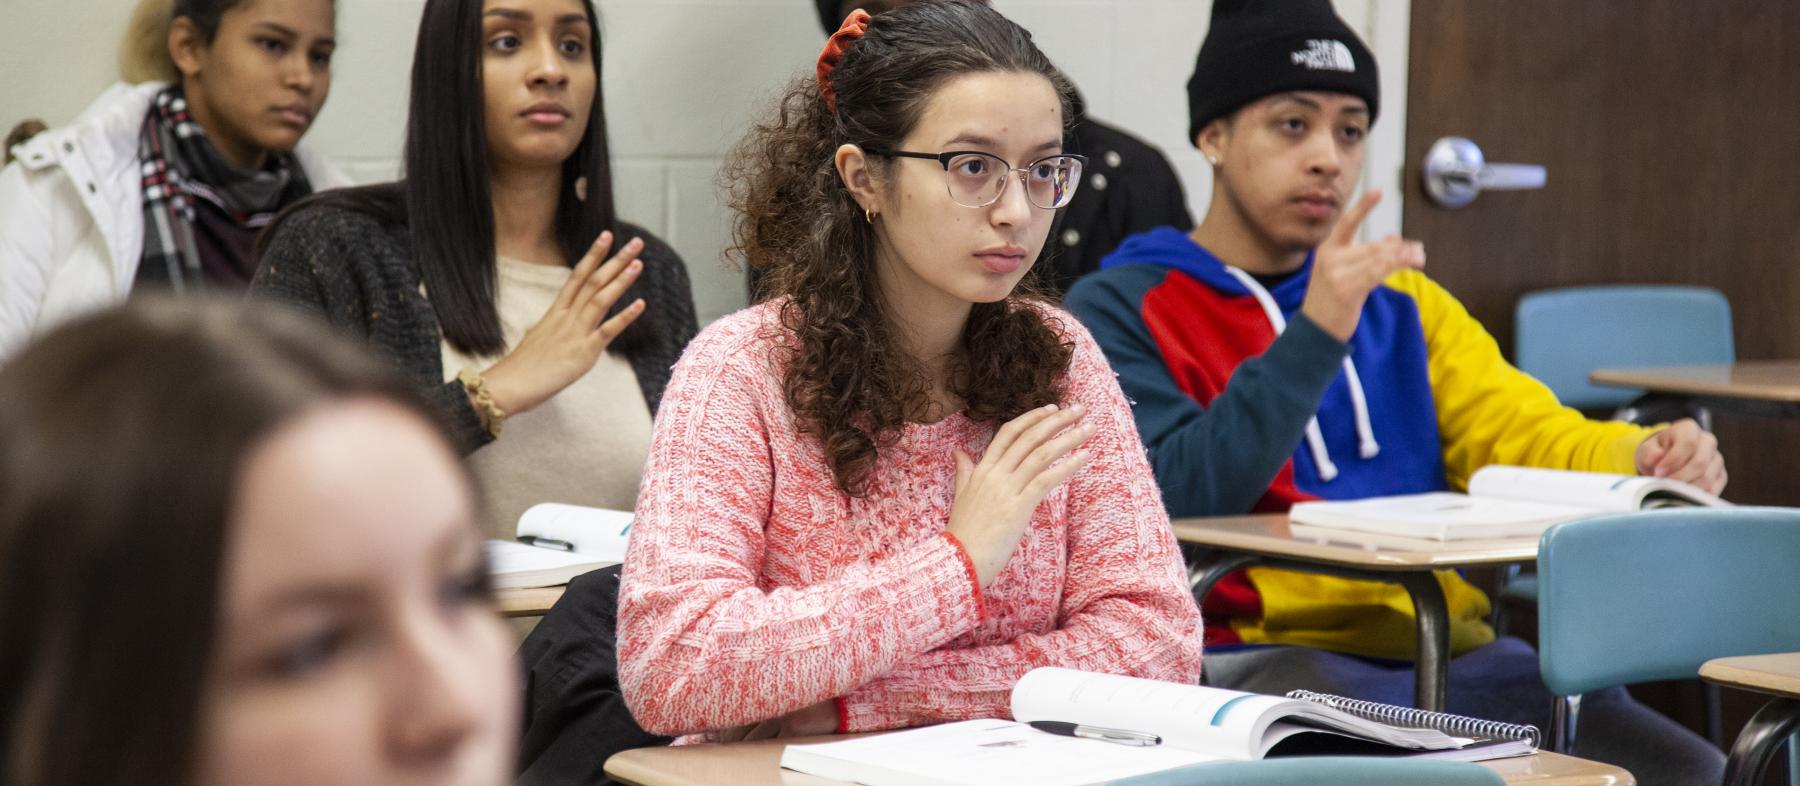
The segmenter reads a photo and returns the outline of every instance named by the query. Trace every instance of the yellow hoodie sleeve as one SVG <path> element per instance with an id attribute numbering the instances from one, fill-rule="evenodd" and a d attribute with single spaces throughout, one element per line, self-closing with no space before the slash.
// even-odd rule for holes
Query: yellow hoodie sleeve
<path id="1" fill-rule="evenodd" d="M 1411 296 L 1417 302 L 1428 352 L 1428 372 L 1436 409 L 1448 482 L 1453 489 L 1466 489 L 1470 476 L 1483 465 L 1496 464 L 1635 474 L 1635 449 L 1655 430 L 1626 423 L 1595 421 L 1560 403 L 1545 385 L 1506 362 L 1493 338 L 1452 295 L 1418 271 L 1401 271 L 1387 280 L 1386 286 Z"/>

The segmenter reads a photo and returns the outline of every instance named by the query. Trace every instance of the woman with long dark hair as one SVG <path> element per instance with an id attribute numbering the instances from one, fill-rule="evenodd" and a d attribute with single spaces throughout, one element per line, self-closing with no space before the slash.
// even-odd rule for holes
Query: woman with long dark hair
<path id="1" fill-rule="evenodd" d="M 1094 341 L 1072 318 L 1035 294 L 1031 278 L 1054 217 L 1079 184 L 1082 160 L 1062 150 L 1071 87 L 1023 30 L 981 3 L 950 0 L 912 5 L 873 17 L 857 11 L 826 47 L 816 70 L 790 87 L 770 120 L 754 129 L 732 159 L 738 249 L 774 288 L 771 300 L 716 322 L 694 341 L 676 369 L 657 424 L 620 593 L 620 678 L 630 710 L 649 732 L 723 739 L 878 729 L 1007 714 L 1011 683 L 1046 664 L 1194 683 L 1200 668 L 1199 615 L 1127 404 Z"/>
<path id="2" fill-rule="evenodd" d="M 0 574 L 0 779 L 9 786 L 499 784 L 507 779 L 517 727 L 513 638 L 490 597 L 469 474 L 407 385 L 380 362 L 311 321 L 285 311 L 198 299 L 146 298 L 65 324 L 0 369 Z"/>
<path id="3" fill-rule="evenodd" d="M 335 40 L 334 0 L 140 0 L 121 50 L 122 72 L 137 83 L 112 85 L 70 124 L 36 134 L 12 150 L 17 157 L 0 172 L 0 362 L 63 321 L 145 290 L 180 293 L 243 290 L 256 270 L 252 249 L 256 234 L 283 208 L 318 190 L 348 184 L 342 175 L 298 146 L 328 97 Z"/>
<path id="4" fill-rule="evenodd" d="M 588 0 L 430 0 L 425 4 L 415 51 L 402 181 L 309 200 L 282 217 L 263 237 L 264 257 L 252 294 L 300 304 L 368 341 L 399 364 L 419 384 L 491 492 L 483 525 L 493 537 L 510 537 L 519 514 L 535 502 L 554 501 L 627 509 L 633 505 L 654 414 L 673 363 L 696 328 L 687 274 L 673 250 L 645 231 L 615 218 L 601 89 L 598 18 Z"/>

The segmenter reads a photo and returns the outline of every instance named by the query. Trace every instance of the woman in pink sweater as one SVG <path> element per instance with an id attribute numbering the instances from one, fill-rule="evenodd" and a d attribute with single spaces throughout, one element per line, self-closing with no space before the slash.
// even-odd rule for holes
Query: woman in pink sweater
<path id="1" fill-rule="evenodd" d="M 1082 159 L 1061 150 L 1070 86 L 1021 29 L 981 3 L 960 0 L 852 16 L 821 54 L 818 74 L 791 86 L 772 119 L 754 129 L 732 162 L 738 251 L 766 274 L 771 300 L 716 322 L 693 342 L 674 371 L 655 428 L 620 596 L 620 671 L 625 700 L 650 732 L 729 739 L 872 730 L 1009 714 L 1009 689 L 1031 668 L 1051 665 L 1193 683 L 1200 674 L 1200 622 L 1158 492 L 1119 385 L 1092 338 L 1073 318 L 1039 298 L 1029 278 L 1055 216 L 1080 182 Z"/>

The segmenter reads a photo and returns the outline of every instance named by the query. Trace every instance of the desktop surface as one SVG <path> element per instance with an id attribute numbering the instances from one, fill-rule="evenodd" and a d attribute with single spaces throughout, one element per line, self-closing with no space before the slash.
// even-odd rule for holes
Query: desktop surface
<path id="1" fill-rule="evenodd" d="M 844 782 L 781 769 L 779 762 L 784 745 L 831 741 L 844 738 L 827 736 L 737 743 L 648 748 L 625 751 L 610 757 L 604 768 L 615 781 L 636 786 L 846 786 Z M 1636 781 L 1627 771 L 1614 766 L 1548 752 L 1528 756 L 1477 762 L 1497 772 L 1510 784 L 1529 784 L 1533 786 L 1629 786 Z"/>
<path id="2" fill-rule="evenodd" d="M 1538 535 L 1492 540 L 1438 541 L 1369 534 L 1290 524 L 1286 513 L 1188 518 L 1173 520 L 1173 528 L 1178 540 L 1185 543 L 1353 568 L 1398 571 L 1428 570 L 1471 565 L 1528 562 L 1535 561 L 1539 539 Z"/>

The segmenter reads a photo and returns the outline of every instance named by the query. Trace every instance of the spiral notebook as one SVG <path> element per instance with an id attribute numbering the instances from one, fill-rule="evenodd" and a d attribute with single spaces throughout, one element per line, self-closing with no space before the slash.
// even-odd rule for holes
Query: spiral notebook
<path id="1" fill-rule="evenodd" d="M 1054 668 L 1031 670 L 1011 691 L 1011 720 L 975 720 L 829 743 L 787 746 L 782 757 L 783 768 L 873 786 L 1085 786 L 1118 783 L 1128 778 L 1211 762 L 1311 755 L 1406 756 L 1470 761 L 1532 754 L 1539 739 L 1537 729 L 1298 691 L 1285 697 Z M 1162 743 L 1149 748 L 1044 733 L 1024 724 L 1041 719 L 1157 734 Z"/>
<path id="2" fill-rule="evenodd" d="M 1454 737 L 1472 739 L 1471 743 L 1455 750 L 1458 754 L 1480 752 L 1480 756 L 1441 756 L 1476 760 L 1534 753 L 1541 742 L 1540 732 L 1535 726 L 1500 722 L 1414 708 L 1348 698 L 1304 690 L 1294 690 L 1285 695 L 1289 698 L 1317 703 L 1353 716 L 1392 727 L 1432 729 Z M 1430 757 L 1435 754 L 1427 752 L 1421 755 Z"/>

